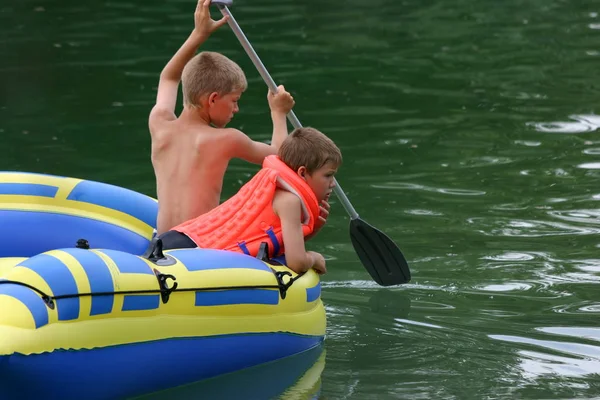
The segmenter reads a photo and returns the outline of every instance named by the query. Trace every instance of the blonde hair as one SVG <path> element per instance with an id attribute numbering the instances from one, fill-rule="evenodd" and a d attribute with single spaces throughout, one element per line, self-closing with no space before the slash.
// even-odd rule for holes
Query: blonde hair
<path id="1" fill-rule="evenodd" d="M 239 65 L 224 55 L 214 52 L 205 51 L 198 54 L 189 61 L 185 66 L 182 75 L 182 85 L 184 104 L 186 106 L 198 107 L 200 98 L 205 95 L 216 92 L 220 95 L 225 95 L 238 90 L 245 91 L 247 87 L 247 81 L 244 73 Z"/>
<path id="2" fill-rule="evenodd" d="M 310 127 L 296 128 L 283 142 L 278 152 L 279 158 L 288 166 L 296 172 L 300 166 L 305 166 L 309 175 L 329 162 L 338 167 L 342 164 L 342 157 L 341 152 L 332 140 L 316 129 Z"/>

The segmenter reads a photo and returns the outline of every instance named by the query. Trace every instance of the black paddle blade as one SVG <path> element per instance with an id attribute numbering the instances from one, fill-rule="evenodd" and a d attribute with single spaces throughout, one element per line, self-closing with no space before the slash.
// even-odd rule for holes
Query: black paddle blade
<path id="1" fill-rule="evenodd" d="M 375 282 L 382 286 L 388 286 L 401 284 L 409 282 L 411 278 L 410 270 L 406 260 L 398 247 L 390 238 L 380 231 L 359 218 L 350 221 L 350 237 L 355 250 L 360 260 Z"/>

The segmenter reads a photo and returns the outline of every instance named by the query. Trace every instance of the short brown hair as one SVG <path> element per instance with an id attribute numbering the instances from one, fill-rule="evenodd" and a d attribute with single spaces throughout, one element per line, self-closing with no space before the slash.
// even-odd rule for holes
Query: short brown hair
<path id="1" fill-rule="evenodd" d="M 301 166 L 305 166 L 309 175 L 329 162 L 333 163 L 337 167 L 341 166 L 342 160 L 341 152 L 332 140 L 318 130 L 310 127 L 296 128 L 283 142 L 278 152 L 279 158 L 288 166 L 295 171 Z"/>
<path id="2" fill-rule="evenodd" d="M 201 96 L 216 92 L 224 96 L 237 90 L 245 91 L 247 87 L 247 81 L 244 73 L 239 65 L 224 55 L 214 52 L 209 52 L 205 51 L 198 54 L 189 61 L 184 68 L 182 75 L 182 85 L 184 105 L 196 107 L 199 106 L 199 100 Z"/>

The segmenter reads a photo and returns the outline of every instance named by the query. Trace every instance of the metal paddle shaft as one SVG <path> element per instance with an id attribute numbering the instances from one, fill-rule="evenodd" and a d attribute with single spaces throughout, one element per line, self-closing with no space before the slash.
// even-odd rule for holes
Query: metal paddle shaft
<path id="1" fill-rule="evenodd" d="M 351 218 L 350 225 L 350 234 L 352 243 L 359 258 L 373 279 L 379 284 L 383 286 L 395 285 L 409 282 L 411 278 L 410 270 L 405 258 L 396 244 L 382 232 L 360 219 L 358 214 L 352 205 L 339 184 L 335 181 L 334 192 Z M 273 93 L 277 93 L 277 86 L 236 21 L 228 8 L 234 0 L 213 0 L 212 4 L 217 5 L 222 14 L 229 18 L 227 22 L 269 88 Z M 296 128 L 303 127 L 292 109 L 287 115 L 289 121 Z"/>
<path id="2" fill-rule="evenodd" d="M 217 5 L 224 16 L 228 16 L 228 23 L 231 28 L 255 66 L 270 90 L 275 94 L 277 91 L 277 86 L 253 48 L 226 5 L 223 0 L 213 1 L 213 3 Z M 336 184 L 334 188 L 335 193 L 352 219 L 357 219 L 359 216 L 339 185 L 336 180 Z M 286 116 L 294 128 L 298 128 L 303 127 L 292 109 Z M 226 1 L 231 5 L 232 1 Z"/>

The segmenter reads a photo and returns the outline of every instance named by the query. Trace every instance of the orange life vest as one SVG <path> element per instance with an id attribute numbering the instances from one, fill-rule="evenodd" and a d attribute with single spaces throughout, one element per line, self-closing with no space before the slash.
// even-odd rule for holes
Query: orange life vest
<path id="1" fill-rule="evenodd" d="M 281 224 L 279 217 L 273 211 L 272 204 L 277 187 L 292 192 L 300 197 L 302 204 L 302 229 L 304 237 L 312 233 L 320 211 L 318 201 L 314 193 L 307 183 L 274 154 L 265 158 L 262 169 L 232 197 L 214 209 L 194 219 L 185 222 L 172 229 L 184 233 L 201 248 L 221 249 L 239 252 L 254 256 L 258 254 L 261 242 L 267 242 L 269 246 L 269 257 L 274 257 L 284 253 Z"/>

